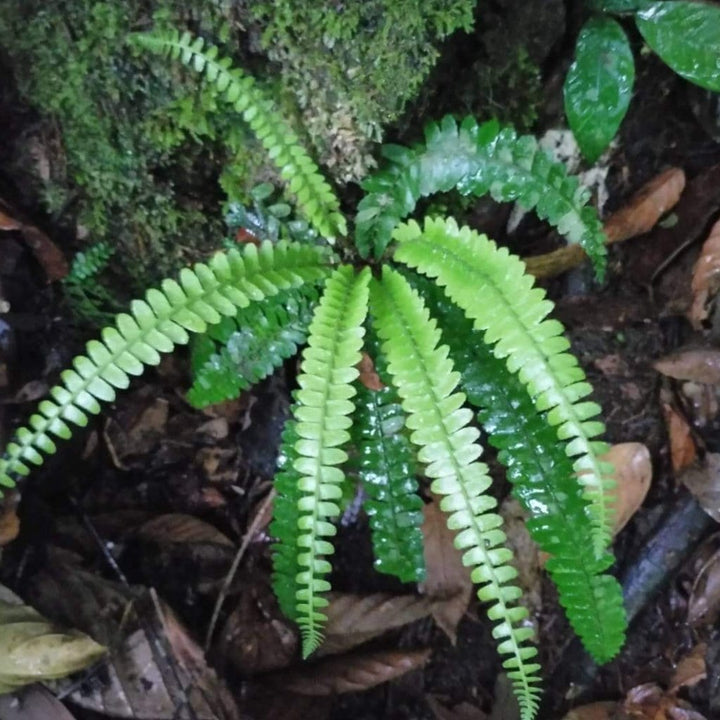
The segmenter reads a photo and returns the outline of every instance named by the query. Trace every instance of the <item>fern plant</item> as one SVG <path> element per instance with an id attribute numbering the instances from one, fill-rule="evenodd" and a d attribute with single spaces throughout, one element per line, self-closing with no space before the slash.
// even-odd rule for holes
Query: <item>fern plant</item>
<path id="1" fill-rule="evenodd" d="M 598 405 L 588 400 L 591 390 L 558 321 L 548 318 L 552 305 L 516 256 L 451 218 L 406 219 L 420 197 L 447 190 L 519 201 L 550 222 L 571 241 L 582 243 L 600 275 L 605 267 L 600 224 L 575 180 L 538 150 L 534 140 L 492 123 L 446 119 L 428 126 L 424 141 L 412 148 L 386 147 L 387 166 L 364 183 L 365 195 L 354 218 L 354 242 L 348 235 L 337 197 L 254 82 L 189 34 L 138 38 L 142 45 L 178 58 L 202 74 L 248 121 L 278 164 L 301 213 L 329 241 L 326 245 L 266 240 L 220 253 L 150 290 L 90 343 L 7 447 L 0 465 L 0 483 L 9 486 L 56 449 L 54 437 L 69 438 L 72 424 L 82 426 L 137 375 L 194 334 L 205 338 L 195 353 L 197 380 L 189 395 L 198 404 L 214 402 L 258 381 L 304 344 L 291 417 L 283 434 L 274 518 L 274 586 L 282 609 L 301 629 L 305 657 L 321 643 L 336 521 L 353 464 L 366 491 L 378 568 L 407 582 L 423 580 L 420 526 L 422 504 L 414 471 L 421 464 L 440 505 L 494 626 L 493 634 L 516 692 L 523 720 L 534 718 L 539 702 L 539 667 L 505 535 L 482 452 L 473 407 L 528 514 L 532 536 L 551 556 L 548 566 L 572 625 L 598 661 L 610 660 L 622 645 L 625 621 L 619 584 L 607 574 L 612 508 L 611 468 L 598 458 L 605 452 Z M 374 390 L 358 384 L 362 348 L 372 357 L 384 387 Z"/>

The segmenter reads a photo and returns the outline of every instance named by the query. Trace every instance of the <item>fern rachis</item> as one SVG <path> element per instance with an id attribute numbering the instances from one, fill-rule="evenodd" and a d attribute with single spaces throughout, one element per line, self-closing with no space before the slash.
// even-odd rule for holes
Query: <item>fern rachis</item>
<path id="1" fill-rule="evenodd" d="M 533 718 L 538 704 L 538 668 L 519 588 L 494 498 L 487 493 L 490 482 L 468 403 L 476 404 L 521 499 L 541 495 L 549 501 L 528 521 L 537 542 L 553 555 L 549 565 L 574 626 L 596 659 L 609 660 L 622 644 L 624 621 L 619 585 L 603 573 L 608 566 L 609 470 L 596 459 L 605 446 L 595 439 L 602 431 L 598 406 L 585 400 L 590 390 L 558 323 L 546 318 L 552 306 L 532 283 L 518 258 L 451 220 L 402 223 L 420 197 L 453 189 L 521 201 L 586 248 L 600 270 L 604 259 L 598 220 L 575 182 L 538 150 L 535 142 L 492 124 L 448 119 L 428 127 L 425 142 L 411 149 L 387 148 L 390 165 L 363 183 L 367 193 L 355 218 L 355 246 L 342 249 L 357 265 L 343 264 L 329 250 L 296 242 L 246 246 L 197 265 L 149 292 L 91 342 L 25 426 L 19 429 L 0 463 L 0 484 L 8 485 L 57 447 L 49 435 L 68 438 L 71 424 L 82 425 L 147 365 L 157 364 L 162 354 L 219 324 L 203 352 L 222 354 L 236 331 L 268 362 L 245 365 L 227 392 L 243 387 L 275 368 L 307 337 L 290 420 L 284 432 L 274 520 L 274 585 L 283 611 L 300 625 L 306 656 L 321 642 L 338 503 L 349 480 L 346 471 L 350 443 L 382 464 L 382 482 L 399 481 L 389 492 L 377 485 L 376 544 L 389 543 L 381 568 L 406 582 L 419 579 L 423 570 L 417 558 L 421 500 L 401 497 L 415 489 L 415 460 L 423 465 L 448 521 L 494 627 L 493 634 L 519 699 L 524 720 Z M 218 56 L 218 51 L 184 33 L 140 39 L 141 44 L 180 60 L 202 73 L 217 93 L 238 110 L 263 143 L 307 219 L 329 243 L 347 231 L 339 201 L 306 152 L 253 81 Z M 391 387 L 383 395 L 357 388 L 358 363 L 363 345 Z M 461 326 L 459 318 L 473 327 L 462 339 L 480 343 L 493 361 L 464 353 L 440 334 Z M 416 268 L 436 290 L 445 288 L 443 302 L 423 298 L 407 284 L 414 274 Z M 543 453 L 531 458 L 509 440 L 516 433 L 532 433 Z M 385 256 L 380 278 L 360 266 L 367 255 Z M 584 568 L 578 568 L 571 551 L 587 538 Z M 379 524 L 387 517 L 395 526 L 384 534 Z M 368 307 L 372 318 L 369 339 L 364 336 Z M 197 391 L 198 405 L 214 398 Z M 299 302 L 297 314 L 282 303 Z M 389 417 L 391 430 L 377 429 Z M 416 523 L 403 534 L 402 523 Z M 404 550 L 409 562 L 397 561 Z"/>

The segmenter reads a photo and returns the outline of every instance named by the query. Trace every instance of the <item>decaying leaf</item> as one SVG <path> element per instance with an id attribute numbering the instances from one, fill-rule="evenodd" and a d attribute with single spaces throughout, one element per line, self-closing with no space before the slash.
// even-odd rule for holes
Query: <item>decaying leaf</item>
<path id="1" fill-rule="evenodd" d="M 716 521 L 720 523 L 720 453 L 707 453 L 702 463 L 697 463 L 689 467 L 680 475 L 679 480 L 695 497 L 706 513 Z"/>
<path id="2" fill-rule="evenodd" d="M 424 665 L 430 655 L 430 650 L 404 652 L 394 651 L 352 654 L 329 658 L 277 676 L 276 681 L 283 689 L 304 695 L 328 695 L 362 691 L 397 678 Z"/>
<path id="3" fill-rule="evenodd" d="M 690 380 L 700 383 L 716 385 L 720 383 L 720 350 L 709 348 L 699 348 L 697 349 L 689 349 L 664 357 L 654 363 L 655 369 L 662 374 L 678 380 Z"/>
<path id="4" fill-rule="evenodd" d="M 63 704 L 42 685 L 35 684 L 10 695 L 0 696 L 0 719 L 5 720 L 76 720 Z"/>
<path id="5" fill-rule="evenodd" d="M 15 491 L 7 492 L 5 499 L 0 505 L 0 547 L 8 544 L 14 540 L 19 533 L 20 527 L 20 522 L 16 510 L 17 499 Z"/>
<path id="6" fill-rule="evenodd" d="M 424 505 L 424 521 L 422 527 L 426 568 L 426 580 L 421 586 L 421 590 L 431 603 L 431 613 L 438 625 L 455 644 L 457 626 L 467 609 L 473 590 L 469 569 L 462 565 L 462 555 L 454 546 L 455 533 L 448 529 L 444 513 L 440 509 L 439 504 L 435 498 L 431 503 Z"/>
<path id="7" fill-rule="evenodd" d="M 708 318 L 708 304 L 720 289 L 720 219 L 713 226 L 702 248 L 693 270 L 693 274 L 691 286 L 693 297 L 693 302 L 688 314 L 688 318 L 696 330 L 701 330 L 704 321 Z"/>
<path id="8" fill-rule="evenodd" d="M 328 593 L 329 606 L 325 610 L 328 619 L 325 630 L 325 638 L 317 653 L 317 656 L 335 654 L 346 651 L 387 631 L 411 623 L 428 615 L 431 611 L 431 603 L 427 598 L 411 595 L 402 595 L 378 594 L 363 596 L 350 594 Z"/>
<path id="9" fill-rule="evenodd" d="M 648 492 L 652 476 L 652 468 L 649 450 L 641 443 L 631 442 L 614 445 L 602 458 L 613 464 L 615 471 L 613 476 L 616 482 L 614 507 L 616 511 L 614 522 L 614 534 L 618 534 L 642 504 Z"/>
<path id="10" fill-rule="evenodd" d="M 613 702 L 604 701 L 592 703 L 575 708 L 565 715 L 564 720 L 614 720 L 617 703 Z"/>
<path id="11" fill-rule="evenodd" d="M 234 547 L 234 543 L 224 534 L 208 523 L 190 515 L 178 513 L 171 513 L 158 516 L 146 522 L 138 529 L 137 534 L 141 539 L 154 541 L 158 543 L 210 543 L 222 545 L 229 547 Z"/>
<path id="12" fill-rule="evenodd" d="M 696 711 L 687 703 L 666 692 L 652 682 L 634 687 L 630 690 L 621 706 L 620 717 L 635 720 L 707 720 L 703 715 Z"/>
<path id="13" fill-rule="evenodd" d="M 487 720 L 487 714 L 477 707 L 467 702 L 462 702 L 452 706 L 447 706 L 447 703 L 442 702 L 435 696 L 427 695 L 426 700 L 436 719 L 437 720 Z"/>
<path id="14" fill-rule="evenodd" d="M 714 624 L 720 614 L 720 551 L 717 551 L 706 561 L 696 576 L 688 603 L 688 623 L 693 626 L 710 625 Z"/>
<path id="15" fill-rule="evenodd" d="M 382 389 L 385 387 L 375 369 L 373 361 L 371 357 L 367 353 L 363 352 L 360 362 L 358 364 L 358 369 L 360 373 L 359 380 L 366 388 L 377 391 Z"/>
<path id="16" fill-rule="evenodd" d="M 687 655 L 683 657 L 677 665 L 669 684 L 669 693 L 674 693 L 684 687 L 691 687 L 707 677 L 707 671 L 705 658 L 707 651 L 707 643 L 697 643 Z"/>
<path id="17" fill-rule="evenodd" d="M 668 403 L 662 403 L 662 409 L 670 443 L 670 451 L 673 470 L 677 473 L 689 466 L 694 462 L 697 456 L 697 451 L 691 428 L 684 416 Z"/>
<path id="18" fill-rule="evenodd" d="M 63 630 L 47 620 L 31 607 L 17 603 L 13 600 L 0 599 L 0 693 L 8 693 L 34 682 L 62 678 L 87 667 L 99 660 L 107 650 L 88 636 L 76 630 Z"/>

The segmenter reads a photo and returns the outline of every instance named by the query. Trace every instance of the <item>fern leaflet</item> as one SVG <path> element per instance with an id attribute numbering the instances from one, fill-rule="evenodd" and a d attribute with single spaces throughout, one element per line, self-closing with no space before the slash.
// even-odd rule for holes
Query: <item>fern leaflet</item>
<path id="1" fill-rule="evenodd" d="M 571 242 L 580 243 L 591 259 L 600 278 L 604 275 L 606 255 L 602 226 L 593 207 L 587 206 L 589 191 L 580 187 L 577 178 L 568 176 L 565 166 L 554 161 L 540 149 L 532 136 L 517 136 L 512 128 L 501 128 L 495 120 L 480 125 L 470 116 L 459 125 L 449 115 L 439 123 L 430 123 L 425 130 L 425 143 L 410 149 L 392 145 L 383 147 L 383 153 L 391 162 L 390 166 L 364 181 L 363 187 L 368 193 L 360 203 L 356 223 L 357 246 L 365 257 L 372 252 L 379 258 L 389 244 L 395 226 L 413 211 L 419 198 L 456 188 L 463 194 L 483 195 L 489 193 L 497 201 L 517 201 L 527 209 L 534 209 L 541 219 L 546 219 Z"/>
<path id="2" fill-rule="evenodd" d="M 359 374 L 357 367 L 364 333 L 363 324 L 367 310 L 368 285 L 370 274 L 368 267 L 356 275 L 351 266 L 341 266 L 328 280 L 323 297 L 316 309 L 310 328 L 308 346 L 304 351 L 294 416 L 299 439 L 295 446 L 297 456 L 293 465 L 300 475 L 298 483 L 301 494 L 298 504 L 300 514 L 296 542 L 300 571 L 297 577 L 298 590 L 295 616 L 303 637 L 303 654 L 305 658 L 316 649 L 322 638 L 321 627 L 326 618 L 321 609 L 328 605 L 320 594 L 331 589 L 324 577 L 331 569 L 325 557 L 333 552 L 332 544 L 327 539 L 337 532 L 330 521 L 339 515 L 344 474 L 337 466 L 347 461 L 347 453 L 338 447 L 348 442 L 354 405 L 351 400 L 356 391 L 352 384 Z"/>
<path id="3" fill-rule="evenodd" d="M 193 38 L 190 33 L 174 31 L 162 34 L 137 34 L 132 37 L 136 43 L 153 52 L 179 60 L 197 72 L 204 75 L 246 121 L 277 167 L 306 217 L 322 236 L 332 242 L 337 235 L 347 235 L 346 219 L 339 211 L 339 202 L 336 195 L 294 133 L 273 103 L 257 85 L 254 79 L 237 68 L 233 68 L 229 58 L 218 57 L 218 47 L 205 44 L 203 38 Z"/>
<path id="4" fill-rule="evenodd" d="M 0 484 L 12 487 L 14 476 L 29 474 L 28 462 L 38 465 L 44 461 L 39 451 L 51 454 L 57 450 L 51 434 L 66 440 L 72 434 L 68 422 L 84 427 L 88 421 L 87 413 L 100 413 L 99 401 L 112 402 L 115 398 L 115 388 L 125 389 L 129 384 L 129 376 L 142 374 L 145 366 L 160 363 L 160 353 L 171 352 L 175 345 L 188 343 L 188 332 L 204 333 L 208 325 L 220 322 L 222 316 L 233 316 L 238 309 L 276 294 L 281 290 L 315 282 L 328 274 L 328 254 L 320 248 L 282 243 L 275 246 L 264 242 L 260 248 L 247 244 L 243 253 L 236 250 L 216 254 L 207 265 L 200 263 L 180 271 L 179 282 L 165 280 L 159 289 L 149 289 L 144 299 L 131 302 L 130 314 L 122 313 L 117 316 L 115 325 L 102 329 L 101 341 L 93 340 L 87 344 L 87 355 L 80 355 L 73 360 L 73 368 L 61 373 L 62 384 L 49 390 L 53 400 L 42 401 L 28 422 L 29 427 L 21 427 L 0 461 Z"/>
<path id="5" fill-rule="evenodd" d="M 407 426 L 413 431 L 409 439 L 419 447 L 418 459 L 426 465 L 426 474 L 433 479 L 431 490 L 442 497 L 441 508 L 448 513 L 447 527 L 458 532 L 454 544 L 463 552 L 463 564 L 474 567 L 471 574 L 473 581 L 479 585 L 478 598 L 492 604 L 487 613 L 491 620 L 500 622 L 493 628 L 493 637 L 499 641 L 499 653 L 511 656 L 502 663 L 513 683 L 524 720 L 532 718 L 538 706 L 538 664 L 532 661 L 537 654 L 536 648 L 525 643 L 533 634 L 532 629 L 518 626 L 527 616 L 527 609 L 512 604 L 522 595 L 520 589 L 512 583 L 518 572 L 509 564 L 513 553 L 503 545 L 507 537 L 500 527 L 503 519 L 493 511 L 498 503 L 485 492 L 491 483 L 486 466 L 477 460 L 483 450 L 476 441 L 480 432 L 469 426 L 473 413 L 462 406 L 466 397 L 455 389 L 460 378 L 449 359 L 447 346 L 438 346 L 440 334 L 418 295 L 397 272 L 385 267 L 381 281 L 374 281 L 371 288 L 371 307 L 374 325 L 383 341 L 383 349 L 388 359 L 388 369 L 408 415 Z"/>
<path id="6" fill-rule="evenodd" d="M 597 458 L 607 450 L 606 444 L 592 439 L 604 432 L 604 425 L 595 419 L 600 411 L 598 404 L 583 400 L 593 391 L 575 357 L 568 352 L 569 344 L 562 334 L 564 329 L 558 321 L 545 319 L 553 306 L 542 289 L 533 287 L 534 279 L 525 273 L 523 261 L 467 227 L 459 228 L 453 220 L 426 219 L 423 230 L 413 221 L 398 228 L 393 236 L 400 242 L 394 257 L 427 275 L 446 288 L 446 293 L 474 322 L 475 327 L 484 332 L 484 339 L 498 358 L 506 358 L 508 369 L 526 385 L 538 411 L 547 411 L 548 422 L 556 429 L 559 440 L 568 441 L 565 452 L 574 459 L 573 468 L 585 490 L 594 522 L 593 543 L 596 558 L 602 557 L 610 541 L 612 525 L 609 492 L 612 488 L 611 467 Z"/>
<path id="7" fill-rule="evenodd" d="M 507 467 L 507 476 L 513 485 L 513 492 L 530 516 L 527 526 L 533 538 L 551 557 L 546 566 L 558 589 L 560 600 L 574 629 L 591 655 L 600 663 L 607 662 L 617 653 L 623 642 L 626 625 L 621 588 L 615 578 L 602 574 L 614 561 L 609 552 L 599 558 L 595 557 L 592 546 L 585 541 L 587 524 L 587 503 L 574 476 L 571 462 L 555 439 L 553 430 L 543 415 L 537 413 L 524 386 L 491 351 L 464 313 L 446 298 L 437 286 L 420 278 L 415 278 L 443 330 L 442 338 L 449 345 L 452 358 L 462 375 L 462 386 L 470 402 L 481 409 L 477 418 L 489 436 L 489 443 L 499 450 L 498 459 Z"/>

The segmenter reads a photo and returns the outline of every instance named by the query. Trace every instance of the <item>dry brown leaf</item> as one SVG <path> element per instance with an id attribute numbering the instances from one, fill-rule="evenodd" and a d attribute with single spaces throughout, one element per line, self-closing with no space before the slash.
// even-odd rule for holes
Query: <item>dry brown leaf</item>
<path id="1" fill-rule="evenodd" d="M 611 215 L 604 223 L 604 228 L 608 243 L 622 241 L 649 232 L 663 215 L 676 205 L 685 186 L 685 172 L 679 168 L 670 168 L 656 176 L 643 186 L 624 207 Z"/>
<path id="2" fill-rule="evenodd" d="M 5 720 L 75 720 L 75 718 L 60 701 L 41 685 L 35 684 L 16 693 L 0 696 L 0 719 Z"/>
<path id="3" fill-rule="evenodd" d="M 612 720 L 615 716 L 614 712 L 618 703 L 614 702 L 602 701 L 593 703 L 575 708 L 566 715 L 562 720 Z"/>
<path id="4" fill-rule="evenodd" d="M 707 453 L 702 463 L 697 463 L 685 469 L 679 478 L 680 482 L 685 485 L 708 515 L 713 518 L 716 522 L 720 522 L 720 454 L 714 453 Z"/>
<path id="5" fill-rule="evenodd" d="M 6 491 L 6 496 L 4 501 L 0 506 L 0 547 L 9 544 L 18 536 L 20 528 L 20 522 L 16 512 L 17 502 L 16 491 Z"/>
<path id="6" fill-rule="evenodd" d="M 467 609 L 473 590 L 469 569 L 462 564 L 462 554 L 454 546 L 455 533 L 447 528 L 446 515 L 440 510 L 439 501 L 435 499 L 430 503 L 425 505 L 422 529 L 424 540 L 424 554 L 426 566 L 426 579 L 420 589 L 431 602 L 431 613 L 438 625 L 447 635 L 455 645 L 457 626 Z"/>
<path id="7" fill-rule="evenodd" d="M 661 688 L 651 682 L 631 689 L 622 704 L 619 718 L 631 720 L 707 720 L 704 716 L 694 710 L 685 702 L 663 692 Z"/>
<path id="8" fill-rule="evenodd" d="M 680 380 L 688 380 L 706 384 L 720 384 L 720 350 L 708 348 L 699 348 L 697 349 L 688 349 L 665 357 L 655 362 L 654 366 L 657 371 L 669 377 Z"/>
<path id="9" fill-rule="evenodd" d="M 690 426 L 684 417 L 670 403 L 662 403 L 662 409 L 670 443 L 670 451 L 673 470 L 677 473 L 689 466 L 694 462 L 697 456 L 697 451 Z"/>
<path id="10" fill-rule="evenodd" d="M 430 650 L 404 652 L 393 651 L 357 654 L 328 658 L 296 670 L 278 675 L 276 681 L 283 689 L 304 695 L 328 695 L 362 691 L 395 679 L 411 671 L 422 667 L 430 656 Z"/>
<path id="11" fill-rule="evenodd" d="M 693 270 L 693 274 L 691 286 L 693 297 L 692 305 L 688 313 L 688 317 L 696 331 L 701 329 L 704 321 L 708 318 L 708 303 L 717 293 L 720 288 L 720 219 L 713 226 L 702 248 Z"/>
<path id="12" fill-rule="evenodd" d="M 327 621 L 325 628 L 325 638 L 317 653 L 318 656 L 334 654 L 346 651 L 389 630 L 397 628 L 427 616 L 431 611 L 431 604 L 427 598 L 410 595 L 377 594 L 364 596 L 350 594 L 328 593 L 327 598 L 330 604 L 325 610 Z"/>
<path id="13" fill-rule="evenodd" d="M 699 643 L 685 656 L 680 661 L 677 665 L 670 681 L 669 693 L 675 693 L 680 689 L 684 687 L 691 687 L 707 677 L 707 671 L 705 658 L 707 651 L 707 643 Z"/>
<path id="14" fill-rule="evenodd" d="M 441 702 L 436 696 L 426 695 L 426 700 L 436 719 L 437 720 L 487 720 L 487 714 L 477 707 L 467 702 L 462 702 L 450 707 Z"/>
<path id="15" fill-rule="evenodd" d="M 158 516 L 142 524 L 137 531 L 138 537 L 159 543 L 210 543 L 234 547 L 234 543 L 225 535 L 213 526 L 193 516 L 179 513 L 171 513 Z"/>
<path id="16" fill-rule="evenodd" d="M 706 561 L 696 576 L 688 603 L 688 623 L 694 626 L 714 625 L 720 613 L 720 551 L 717 551 Z"/>
<path id="17" fill-rule="evenodd" d="M 385 387 L 375 369 L 374 363 L 372 359 L 367 353 L 363 352 L 360 361 L 357 366 L 360 373 L 359 378 L 360 382 L 368 389 L 377 391 L 382 389 Z"/>
<path id="18" fill-rule="evenodd" d="M 602 459 L 613 464 L 615 470 L 613 477 L 616 483 L 614 507 L 616 511 L 614 521 L 614 534 L 618 534 L 642 504 L 648 492 L 652 476 L 652 468 L 649 451 L 643 443 L 629 442 L 612 446 Z"/>
<path id="19" fill-rule="evenodd" d="M 21 230 L 23 224 L 17 220 L 4 212 L 0 211 L 0 230 L 5 231 Z"/>

